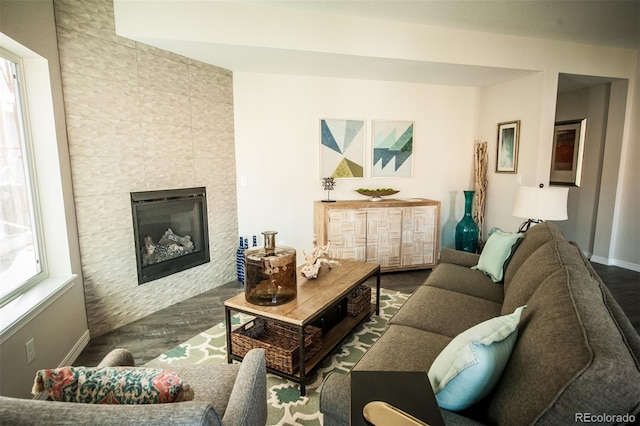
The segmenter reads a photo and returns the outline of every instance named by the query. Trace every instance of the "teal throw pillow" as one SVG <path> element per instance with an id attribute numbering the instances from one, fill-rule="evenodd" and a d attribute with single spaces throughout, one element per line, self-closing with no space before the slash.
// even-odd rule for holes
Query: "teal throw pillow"
<path id="1" fill-rule="evenodd" d="M 514 249 L 519 241 L 525 235 L 522 233 L 513 233 L 505 232 L 498 228 L 494 228 L 490 234 L 481 254 L 477 265 L 471 268 L 480 270 L 490 277 L 493 282 L 499 282 L 503 280 L 505 266 L 512 254 Z"/>
<path id="2" fill-rule="evenodd" d="M 509 359 L 517 338 L 517 327 L 525 305 L 516 309 L 512 314 L 493 318 L 474 326 L 455 337 L 436 358 L 428 372 L 428 376 L 439 406 L 447 410 L 456 411 L 464 410 L 484 398 L 493 388 L 499 379 Z"/>

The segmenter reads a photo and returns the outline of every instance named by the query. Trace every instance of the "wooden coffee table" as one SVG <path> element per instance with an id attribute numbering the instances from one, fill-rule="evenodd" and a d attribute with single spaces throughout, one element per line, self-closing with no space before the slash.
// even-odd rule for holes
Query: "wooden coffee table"
<path id="1" fill-rule="evenodd" d="M 300 364 L 297 372 L 292 374 L 268 368 L 269 372 L 299 383 L 301 395 L 305 395 L 307 378 L 311 371 L 324 359 L 359 325 L 374 313 L 379 314 L 380 274 L 380 264 L 340 259 L 338 265 L 334 265 L 332 269 L 323 266 L 317 279 L 306 280 L 300 273 L 301 267 L 297 269 L 297 297 L 290 302 L 275 306 L 260 306 L 247 302 L 243 293 L 224 301 L 227 344 L 227 359 L 230 364 L 234 360 L 242 360 L 243 357 L 232 352 L 231 332 L 231 319 L 232 311 L 243 313 L 293 327 L 297 330 L 300 355 Z M 354 289 L 374 275 L 376 276 L 376 302 L 356 316 L 347 316 L 323 334 L 321 350 L 307 361 L 305 357 L 305 327 L 317 320 L 341 301 Z"/>

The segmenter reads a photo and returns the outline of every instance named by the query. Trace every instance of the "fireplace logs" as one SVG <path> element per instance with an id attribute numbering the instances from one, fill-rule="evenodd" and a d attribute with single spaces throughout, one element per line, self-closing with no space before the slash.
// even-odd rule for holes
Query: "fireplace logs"
<path id="1" fill-rule="evenodd" d="M 149 235 L 144 238 L 145 247 L 142 254 L 143 264 L 144 266 L 161 262 L 188 254 L 193 251 L 194 246 L 190 236 L 183 236 L 176 235 L 169 227 L 157 244 L 155 244 Z"/>

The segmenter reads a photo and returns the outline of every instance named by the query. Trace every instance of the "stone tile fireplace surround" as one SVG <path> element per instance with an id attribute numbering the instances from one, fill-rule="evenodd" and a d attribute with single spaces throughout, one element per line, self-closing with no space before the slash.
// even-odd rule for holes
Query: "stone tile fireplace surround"
<path id="1" fill-rule="evenodd" d="M 66 117 L 89 329 L 94 337 L 234 279 L 237 227 L 232 72 L 126 39 L 115 35 L 112 0 L 54 0 L 63 83 Z M 205 186 L 209 195 L 207 203 L 211 262 L 138 286 L 130 192 L 158 190 Z"/>

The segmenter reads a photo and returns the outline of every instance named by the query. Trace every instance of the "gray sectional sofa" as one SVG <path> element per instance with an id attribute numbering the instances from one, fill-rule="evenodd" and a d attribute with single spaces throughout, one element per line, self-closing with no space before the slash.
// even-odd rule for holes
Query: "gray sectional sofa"
<path id="1" fill-rule="evenodd" d="M 186 425 L 265 425 L 267 418 L 266 391 L 266 371 L 264 349 L 253 349 L 247 353 L 241 364 L 191 365 L 183 365 L 168 369 L 177 372 L 195 391 L 194 401 L 158 404 L 130 405 L 104 405 L 20 399 L 0 396 L 0 425 Z M 114 349 L 97 367 L 122 366 L 134 366 L 134 359 L 130 352 L 124 349 Z M 144 366 L 167 369 L 166 364 L 150 362 Z"/>
<path id="2" fill-rule="evenodd" d="M 467 410 L 457 412 L 440 409 L 446 424 L 553 425 L 587 422 L 606 423 L 623 423 L 640 417 L 640 337 L 577 246 L 567 241 L 558 227 L 550 223 L 542 223 L 528 230 L 514 252 L 505 269 L 503 282 L 496 283 L 480 271 L 469 268 L 478 263 L 479 255 L 447 249 L 442 251 L 439 265 L 389 322 L 387 330 L 355 366 L 354 371 L 428 371 L 438 355 L 456 335 L 477 324 L 494 317 L 512 313 L 518 306 L 527 305 L 520 320 L 517 340 L 505 369 L 490 394 Z M 332 373 L 323 382 L 320 405 L 326 426 L 349 424 L 350 379 L 346 374 Z"/>

